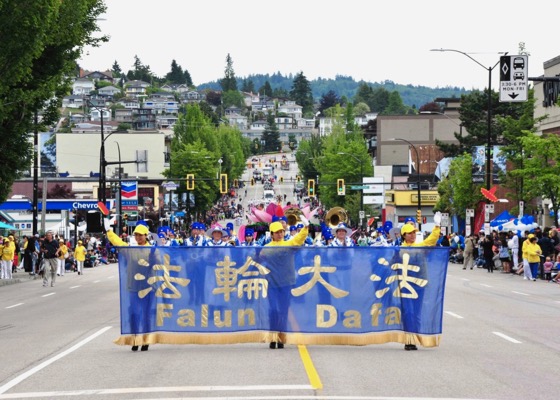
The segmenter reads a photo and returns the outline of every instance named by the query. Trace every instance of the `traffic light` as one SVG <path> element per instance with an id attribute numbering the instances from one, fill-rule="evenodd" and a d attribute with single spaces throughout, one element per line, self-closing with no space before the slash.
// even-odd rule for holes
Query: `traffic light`
<path id="1" fill-rule="evenodd" d="M 253 178 L 251 178 L 251 186 L 254 186 L 255 184 L 255 179 Z"/>
<path id="2" fill-rule="evenodd" d="M 418 224 L 422 224 L 422 215 L 421 210 L 417 210 L 416 213 L 416 221 Z"/>
<path id="3" fill-rule="evenodd" d="M 298 174 L 296 177 L 297 182 L 300 182 L 301 180 L 301 178 Z"/>
<path id="4" fill-rule="evenodd" d="M 283 183 L 284 179 L 283 177 L 280 177 L 280 183 Z"/>
<path id="5" fill-rule="evenodd" d="M 315 182 L 313 179 L 309 179 L 308 182 L 308 195 L 309 197 L 313 197 L 316 195 L 315 190 Z"/>
<path id="6" fill-rule="evenodd" d="M 337 194 L 340 196 L 344 196 L 345 194 L 345 184 L 344 179 L 337 179 Z"/>
<path id="7" fill-rule="evenodd" d="M 236 189 L 238 186 L 238 179 L 234 179 L 234 184 L 233 185 Z"/>
<path id="8" fill-rule="evenodd" d="M 220 174 L 220 192 L 221 194 L 225 194 L 228 192 L 227 175 L 228 174 Z"/>
<path id="9" fill-rule="evenodd" d="M 195 189 L 195 181 L 194 174 L 187 174 L 186 188 L 190 191 Z"/>

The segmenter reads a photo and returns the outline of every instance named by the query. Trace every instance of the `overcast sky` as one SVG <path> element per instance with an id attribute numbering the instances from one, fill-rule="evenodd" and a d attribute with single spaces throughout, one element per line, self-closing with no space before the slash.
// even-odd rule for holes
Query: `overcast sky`
<path id="1" fill-rule="evenodd" d="M 116 59 L 124 73 L 132 68 L 135 55 L 159 77 L 168 73 L 173 59 L 184 69 L 188 70 L 195 85 L 223 78 L 227 53 L 231 55 L 236 76 L 241 78 L 251 74 L 280 72 L 285 75 L 302 72 L 309 80 L 343 75 L 371 82 L 390 80 L 396 83 L 437 87 L 456 86 L 468 89 L 482 89 L 488 86 L 488 68 L 499 62 L 500 52 L 519 54 L 519 43 L 524 42 L 529 55 L 529 77 L 543 76 L 543 63 L 560 55 L 555 19 L 546 17 L 560 11 L 557 3 L 543 0 L 473 0 L 460 2 L 449 0 L 399 1 L 347 0 L 290 0 L 272 1 L 250 0 L 210 0 L 198 1 L 176 0 L 105 0 L 108 10 L 99 25 L 103 33 L 111 36 L 110 41 L 99 48 L 88 48 L 80 62 L 83 68 L 89 70 L 109 70 Z M 467 53 L 482 65 L 477 64 L 463 54 L 451 52 L 430 52 L 441 48 L 455 49 Z M 492 75 L 492 88 L 498 91 L 499 75 L 496 67 Z"/>

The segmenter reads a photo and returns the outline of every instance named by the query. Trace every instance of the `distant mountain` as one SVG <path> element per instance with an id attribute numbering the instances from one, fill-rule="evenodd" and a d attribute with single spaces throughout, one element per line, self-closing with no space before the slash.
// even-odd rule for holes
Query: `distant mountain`
<path id="1" fill-rule="evenodd" d="M 353 99 L 356 92 L 360 84 L 366 83 L 374 89 L 379 88 L 383 88 L 391 92 L 395 91 L 399 92 L 405 105 L 419 107 L 427 103 L 434 101 L 435 98 L 442 98 L 459 97 L 470 92 L 462 88 L 455 87 L 433 88 L 422 86 L 406 85 L 398 84 L 388 80 L 383 82 L 373 82 L 355 81 L 352 77 L 339 75 L 332 79 L 319 78 L 315 80 L 310 80 L 311 87 L 314 98 L 317 101 L 330 90 L 334 91 L 339 97 L 345 96 L 349 99 Z M 283 89 L 289 92 L 291 90 L 294 77 L 293 75 L 284 76 L 278 72 L 272 75 L 255 74 L 244 77 L 237 77 L 238 88 L 241 88 L 243 81 L 253 81 L 254 86 L 257 90 L 264 85 L 267 80 L 273 89 Z M 205 89 L 220 90 L 222 89 L 217 81 L 202 84 L 198 86 L 199 90 Z"/>

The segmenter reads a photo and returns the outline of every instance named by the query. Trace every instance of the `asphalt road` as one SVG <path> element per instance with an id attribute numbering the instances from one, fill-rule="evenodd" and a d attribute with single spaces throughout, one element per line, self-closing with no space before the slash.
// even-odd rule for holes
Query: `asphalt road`
<path id="1" fill-rule="evenodd" d="M 93 399 L 347 399 L 557 399 L 560 346 L 558 335 L 560 315 L 560 285 L 538 281 L 525 281 L 521 277 L 498 273 L 489 274 L 483 269 L 463 270 L 459 264 L 450 264 L 446 286 L 443 340 L 440 347 L 406 352 L 401 344 L 370 345 L 361 347 L 339 346 L 288 346 L 283 350 L 269 350 L 267 344 L 217 345 L 153 345 L 148 352 L 131 352 L 130 347 L 118 346 L 112 342 L 119 336 L 119 304 L 117 264 L 89 269 L 81 277 L 71 272 L 60 278 L 54 288 L 42 287 L 40 280 L 31 280 L 20 272 L 21 283 L 0 287 L 0 399 L 64 398 Z"/>

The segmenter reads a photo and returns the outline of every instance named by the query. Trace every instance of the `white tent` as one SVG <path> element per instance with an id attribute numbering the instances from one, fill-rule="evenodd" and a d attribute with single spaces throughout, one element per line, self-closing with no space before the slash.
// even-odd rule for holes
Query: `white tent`
<path id="1" fill-rule="evenodd" d="M 62 221 L 52 226 L 48 226 L 46 230 L 48 231 L 51 230 L 54 232 L 58 232 L 62 230 L 74 231 L 75 229 L 75 225 L 69 222 L 67 227 L 64 226 Z M 81 232 L 85 231 L 87 228 L 87 224 L 83 223 L 85 224 L 79 225 L 78 226 L 78 231 Z"/>

